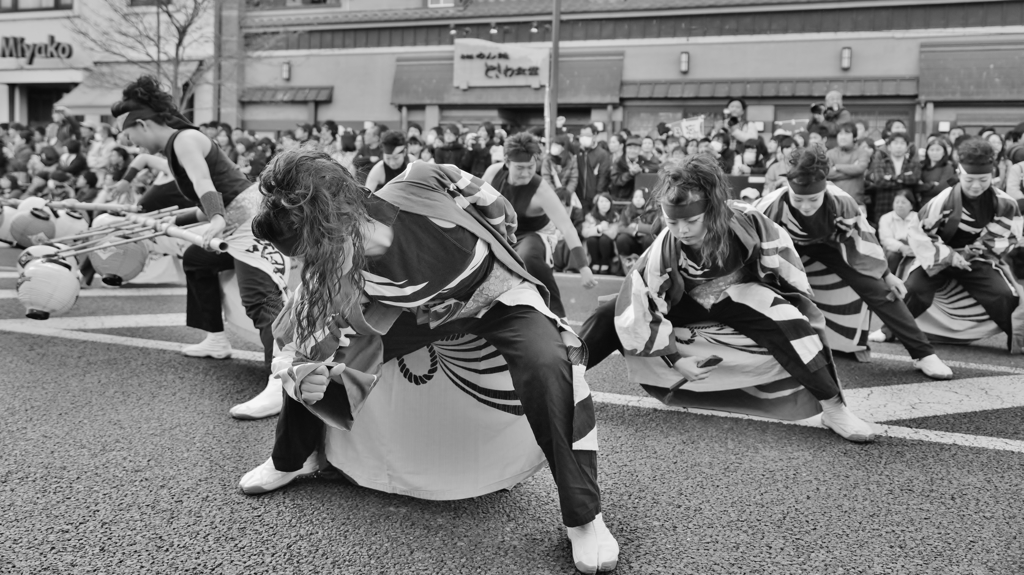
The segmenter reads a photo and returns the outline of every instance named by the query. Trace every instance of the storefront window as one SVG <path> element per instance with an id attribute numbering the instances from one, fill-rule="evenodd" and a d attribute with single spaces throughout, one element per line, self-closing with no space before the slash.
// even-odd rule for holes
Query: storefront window
<path id="1" fill-rule="evenodd" d="M 27 11 L 50 10 L 64 10 L 73 8 L 73 0 L 0 0 L 0 11 Z"/>

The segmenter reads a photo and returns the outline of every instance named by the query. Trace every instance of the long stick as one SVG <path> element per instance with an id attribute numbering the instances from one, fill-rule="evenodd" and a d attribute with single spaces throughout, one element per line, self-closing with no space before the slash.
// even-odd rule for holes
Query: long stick
<path id="1" fill-rule="evenodd" d="M 80 202 L 76 200 L 62 200 L 64 201 L 50 202 L 46 205 L 52 209 L 70 209 L 86 211 L 115 211 L 136 213 L 141 211 L 141 206 L 130 204 L 110 204 L 88 203 Z"/>
<path id="2" fill-rule="evenodd" d="M 126 215 L 125 218 L 160 232 L 151 236 L 165 235 L 190 242 L 206 249 L 212 249 L 219 252 L 225 252 L 228 248 L 227 242 L 220 238 L 213 238 L 207 243 L 203 237 L 182 227 L 152 218 L 148 218 L 140 215 Z M 78 255 L 101 249 L 105 246 L 101 243 L 83 250 L 77 246 L 56 252 L 56 255 L 65 256 Z M 143 237 L 129 238 L 123 242 L 142 241 Z"/>
<path id="3" fill-rule="evenodd" d="M 101 234 L 108 233 L 121 230 L 128 227 L 135 227 L 139 225 L 138 223 L 129 219 L 128 219 L 94 228 L 76 235 L 59 238 L 55 238 L 50 242 L 55 242 L 64 243 Z M 176 216 L 194 210 L 194 208 L 185 208 L 179 209 L 174 206 L 138 215 L 142 216 L 156 216 L 165 217 Z"/>
<path id="4" fill-rule="evenodd" d="M 169 235 L 165 230 L 144 235 L 108 243 L 101 243 L 85 249 L 79 249 L 83 246 L 76 246 L 74 250 L 69 252 L 58 252 L 63 257 L 72 257 L 108 248 L 155 238 L 160 236 Z M 204 224 L 206 222 L 202 222 L 182 227 L 180 229 L 190 228 Z"/>

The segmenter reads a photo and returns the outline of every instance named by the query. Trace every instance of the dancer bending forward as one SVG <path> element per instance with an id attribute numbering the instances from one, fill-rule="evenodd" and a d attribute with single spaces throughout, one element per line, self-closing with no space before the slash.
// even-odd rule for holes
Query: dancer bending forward
<path id="1" fill-rule="evenodd" d="M 629 355 L 661 357 L 690 382 L 702 382 L 716 367 L 698 367 L 701 358 L 683 356 L 673 329 L 700 322 L 723 323 L 768 351 L 784 369 L 822 404 L 822 424 L 851 442 L 870 442 L 876 437 L 871 427 L 846 407 L 829 349 L 820 333 L 824 318 L 807 296 L 810 286 L 788 234 L 748 204 L 727 200 L 727 179 L 715 159 L 709 155 L 698 155 L 664 165 L 653 200 L 660 204 L 666 226 L 628 274 L 616 301 L 603 304 L 586 323 L 581 334 L 591 353 L 588 366 L 595 365 L 617 348 Z"/>
<path id="2" fill-rule="evenodd" d="M 510 246 L 516 221 L 510 205 L 491 186 L 453 166 L 412 163 L 405 174 L 369 197 L 342 167 L 323 154 L 299 150 L 277 156 L 261 175 L 264 204 L 254 223 L 255 233 L 290 256 L 303 258 L 302 284 L 275 325 L 275 336 L 291 359 L 275 363 L 288 395 L 280 417 L 272 457 L 243 477 L 239 486 L 247 494 L 268 492 L 316 470 L 325 421 L 337 428 L 348 428 L 374 385 L 382 364 L 455 334 L 472 334 L 483 338 L 503 356 L 526 417 L 552 471 L 577 568 L 588 573 L 612 569 L 617 561 L 618 545 L 603 523 L 597 476 L 596 436 L 592 401 L 584 381 L 573 381 L 571 356 L 582 360 L 586 353 L 580 341 L 545 307 L 543 287 L 528 274 Z M 365 353 L 380 354 L 367 363 Z"/>
<path id="3" fill-rule="evenodd" d="M 861 214 L 854 198 L 825 179 L 831 168 L 823 146 L 811 146 L 794 152 L 790 157 L 789 186 L 774 192 L 758 202 L 757 208 L 787 231 L 792 238 L 800 255 L 808 262 L 817 261 L 837 276 L 859 296 L 871 311 L 877 314 L 904 346 L 913 359 L 913 365 L 931 379 L 952 380 L 952 372 L 938 357 L 933 346 L 918 326 L 903 300 L 907 290 L 900 279 L 889 271 L 887 260 L 871 226 Z"/>
<path id="4" fill-rule="evenodd" d="M 184 119 L 174 104 L 171 95 L 163 91 L 153 76 L 142 76 L 124 89 L 123 99 L 112 106 L 111 113 L 117 120 L 118 129 L 124 131 L 133 144 L 151 152 L 137 156 L 118 186 L 123 192 L 139 170 L 149 168 L 170 174 L 183 196 L 200 206 L 193 215 L 180 217 L 178 224 L 207 219 L 210 223 L 204 234 L 205 238 L 223 237 L 229 245 L 228 253 L 215 253 L 194 245 L 187 248 L 182 256 L 187 285 L 186 325 L 207 332 L 203 342 L 182 349 L 185 356 L 223 358 L 231 357 L 232 348 L 224 332 L 219 275 L 221 271 L 234 270 L 246 313 L 260 333 L 268 368 L 273 354 L 272 324 L 281 309 L 289 263 L 281 254 L 252 235 L 251 222 L 259 205 L 260 193 L 213 141 Z M 231 416 L 241 419 L 259 419 L 277 414 L 280 409 L 281 382 L 271 376 L 265 389 L 254 398 L 231 409 Z M 164 158 L 152 155 L 162 151 Z"/>

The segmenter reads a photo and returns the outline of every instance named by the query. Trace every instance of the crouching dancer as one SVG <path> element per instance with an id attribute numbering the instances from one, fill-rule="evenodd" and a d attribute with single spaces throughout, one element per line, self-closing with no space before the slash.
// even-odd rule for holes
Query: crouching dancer
<path id="1" fill-rule="evenodd" d="M 831 168 L 823 146 L 811 146 L 794 152 L 790 157 L 789 186 L 773 192 L 758 202 L 757 208 L 769 218 L 787 230 L 808 268 L 812 262 L 819 262 L 856 293 L 871 311 L 878 315 L 904 346 L 912 358 L 914 366 L 930 378 L 940 380 L 952 379 L 953 373 L 938 357 L 933 346 L 918 326 L 903 300 L 907 291 L 902 281 L 889 271 L 887 260 L 872 228 L 861 214 L 854 198 L 825 179 Z"/>
<path id="2" fill-rule="evenodd" d="M 682 375 L 690 388 L 708 379 L 717 367 L 700 367 L 701 357 L 688 351 L 695 348 L 693 330 L 682 337 L 674 330 L 701 323 L 723 324 L 744 338 L 707 338 L 700 355 L 710 351 L 727 359 L 720 367 L 738 373 L 758 361 L 759 370 L 774 371 L 779 366 L 816 398 L 821 406 L 822 424 L 852 442 L 870 442 L 876 437 L 872 428 L 845 406 L 830 350 L 822 336 L 824 318 L 808 297 L 810 286 L 788 233 L 746 203 L 727 201 L 727 179 L 715 159 L 707 155 L 697 155 L 664 166 L 653 199 L 659 203 L 666 226 L 637 262 L 625 280 L 616 301 L 603 304 L 585 324 L 581 334 L 590 351 L 589 367 L 619 348 L 628 356 L 660 357 Z M 763 365 L 764 349 L 778 364 Z M 733 380 L 732 389 L 747 384 Z M 717 389 L 726 389 L 731 383 L 726 381 Z"/>
<path id="3" fill-rule="evenodd" d="M 603 523 L 597 475 L 597 449 L 593 405 L 584 381 L 574 381 L 571 357 L 582 363 L 586 353 L 581 341 L 545 307 L 543 287 L 526 272 L 509 243 L 514 240 L 515 217 L 510 205 L 491 186 L 453 166 L 413 163 L 404 175 L 368 196 L 342 167 L 323 154 L 300 150 L 280 154 L 264 171 L 260 181 L 265 200 L 254 224 L 255 234 L 303 261 L 302 284 L 275 325 L 276 341 L 295 358 L 275 365 L 288 393 L 279 421 L 272 457 L 243 477 L 239 486 L 247 494 L 265 493 L 316 471 L 325 422 L 335 428 L 350 428 L 384 363 L 457 334 L 476 334 L 497 350 L 506 361 L 513 386 L 534 435 L 552 471 L 576 566 L 588 574 L 615 568 L 619 546 Z M 366 352 L 376 358 L 366 362 Z"/>

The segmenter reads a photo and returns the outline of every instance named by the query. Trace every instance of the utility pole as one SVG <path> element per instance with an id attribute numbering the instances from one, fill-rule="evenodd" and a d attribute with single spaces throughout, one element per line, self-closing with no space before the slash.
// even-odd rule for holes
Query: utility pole
<path id="1" fill-rule="evenodd" d="M 559 66 L 559 31 L 561 0 L 554 0 L 554 5 L 552 25 L 552 46 L 548 92 L 548 104 L 549 116 L 548 125 L 546 131 L 549 147 L 557 132 L 556 131 L 558 112 L 558 88 Z"/>

